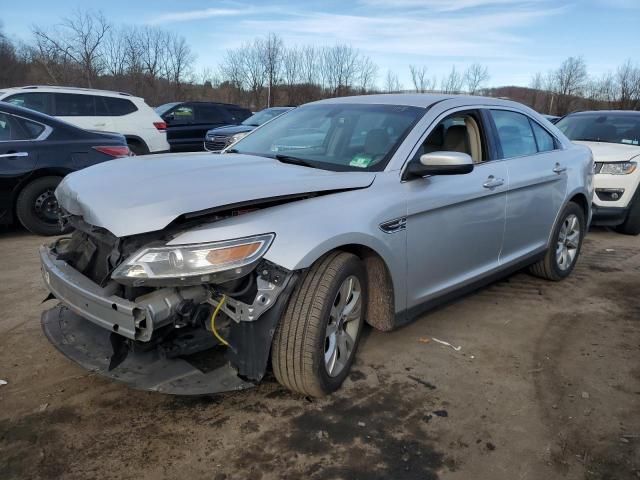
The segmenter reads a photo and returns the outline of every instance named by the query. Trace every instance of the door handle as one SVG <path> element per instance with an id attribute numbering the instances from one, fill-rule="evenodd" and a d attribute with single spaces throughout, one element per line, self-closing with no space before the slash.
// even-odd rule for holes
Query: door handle
<path id="1" fill-rule="evenodd" d="M 567 167 L 563 166 L 558 163 L 557 162 L 554 168 L 553 167 L 553 172 L 559 174 L 567 170 Z"/>
<path id="2" fill-rule="evenodd" d="M 28 152 L 11 152 L 4 154 L 0 154 L 0 158 L 4 158 L 23 157 L 28 157 Z"/>
<path id="3" fill-rule="evenodd" d="M 495 178 L 492 174 L 483 185 L 484 188 L 493 189 L 497 187 L 502 186 L 504 183 L 504 179 L 500 178 Z"/>

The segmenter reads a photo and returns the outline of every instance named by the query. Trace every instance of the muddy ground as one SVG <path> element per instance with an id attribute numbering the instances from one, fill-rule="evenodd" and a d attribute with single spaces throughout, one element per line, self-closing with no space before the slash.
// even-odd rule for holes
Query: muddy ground
<path id="1" fill-rule="evenodd" d="M 549 283 L 521 273 L 458 300 L 393 333 L 366 331 L 352 375 L 339 394 L 317 401 L 287 392 L 271 378 L 254 390 L 208 398 L 182 398 L 135 391 L 87 373 L 64 358 L 44 339 L 39 321 L 44 295 L 35 248 L 44 240 L 16 230 L 0 232 L 0 378 L 9 382 L 0 388 L 0 479 L 318 479 L 612 479 L 640 479 L 640 239 L 601 230 L 591 231 L 574 275 L 560 284 Z M 462 347 L 460 352 L 434 342 L 434 337 Z"/>

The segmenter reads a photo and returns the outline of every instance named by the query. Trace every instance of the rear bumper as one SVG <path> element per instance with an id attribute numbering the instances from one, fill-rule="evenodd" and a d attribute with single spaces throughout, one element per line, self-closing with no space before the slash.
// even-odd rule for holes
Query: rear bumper
<path id="1" fill-rule="evenodd" d="M 225 361 L 221 352 L 212 351 L 206 352 L 209 369 L 200 364 L 196 367 L 185 358 L 170 358 L 162 357 L 158 349 L 143 351 L 131 351 L 123 362 L 110 371 L 109 366 L 112 350 L 109 331 L 89 322 L 62 305 L 59 305 L 42 313 L 42 327 L 49 341 L 66 357 L 88 370 L 125 384 L 134 389 L 155 391 L 168 394 L 183 395 L 205 395 L 245 389 L 253 387 L 253 383 L 247 382 L 238 377 L 237 372 Z"/>

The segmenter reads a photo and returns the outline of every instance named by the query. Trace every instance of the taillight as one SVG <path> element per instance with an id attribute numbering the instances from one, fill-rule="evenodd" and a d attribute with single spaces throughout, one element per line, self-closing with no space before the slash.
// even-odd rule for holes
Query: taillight
<path id="1" fill-rule="evenodd" d="M 129 146 L 96 146 L 92 148 L 97 151 L 110 156 L 118 158 L 121 157 L 126 157 L 132 155 L 128 147 Z"/>
<path id="2" fill-rule="evenodd" d="M 167 126 L 165 122 L 153 122 L 153 124 L 157 130 L 161 131 L 165 131 L 167 127 Z"/>

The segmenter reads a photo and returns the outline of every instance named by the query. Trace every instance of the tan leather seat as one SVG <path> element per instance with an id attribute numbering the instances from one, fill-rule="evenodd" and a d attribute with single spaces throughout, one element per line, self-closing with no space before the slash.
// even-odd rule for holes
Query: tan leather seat
<path id="1" fill-rule="evenodd" d="M 469 142 L 467 130 L 467 127 L 462 125 L 452 125 L 446 130 L 442 150 L 445 151 L 450 151 L 470 154 Z"/>

